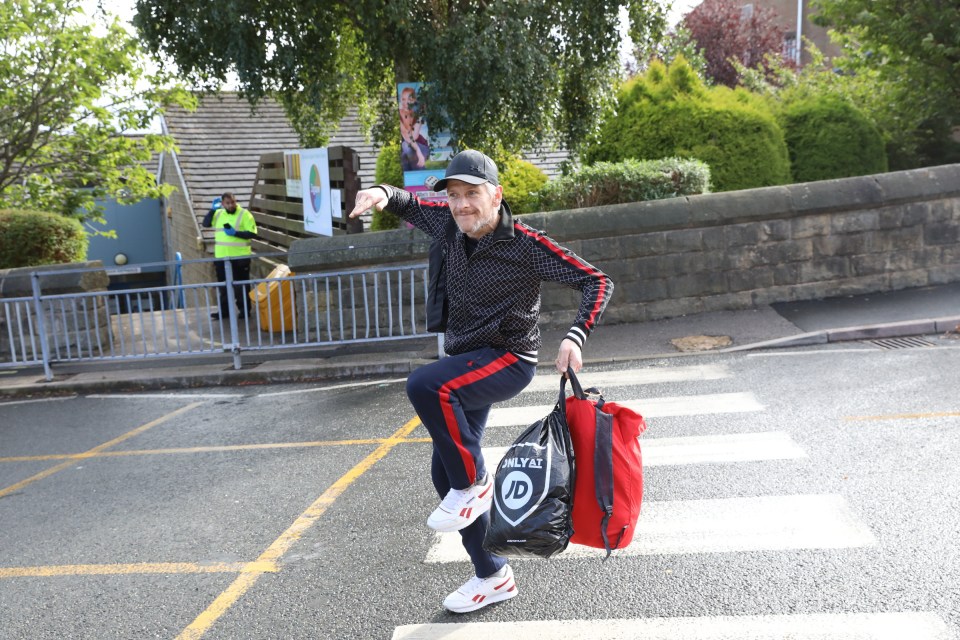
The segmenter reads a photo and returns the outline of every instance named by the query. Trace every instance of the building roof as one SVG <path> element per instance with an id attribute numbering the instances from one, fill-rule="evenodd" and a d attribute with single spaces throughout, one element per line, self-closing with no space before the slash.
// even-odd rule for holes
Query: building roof
<path id="1" fill-rule="evenodd" d="M 250 105 L 235 93 L 225 93 L 215 96 L 205 96 L 200 99 L 196 110 L 191 112 L 179 107 L 171 107 L 164 116 L 166 131 L 175 139 L 179 149 L 177 155 L 194 211 L 201 218 L 205 215 L 215 197 L 227 191 L 233 192 L 242 205 L 248 203 L 261 154 L 269 152 L 300 148 L 300 143 L 281 107 L 273 101 L 264 101 L 252 112 Z"/>

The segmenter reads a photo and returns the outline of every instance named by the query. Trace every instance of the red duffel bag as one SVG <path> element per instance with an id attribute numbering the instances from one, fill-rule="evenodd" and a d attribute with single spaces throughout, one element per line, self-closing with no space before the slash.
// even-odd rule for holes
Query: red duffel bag
<path id="1" fill-rule="evenodd" d="M 586 393 L 572 370 L 568 370 L 573 394 L 565 399 L 566 416 L 575 454 L 576 470 L 572 516 L 574 532 L 570 542 L 592 547 L 605 549 L 608 557 L 613 549 L 626 547 L 632 540 L 640 512 L 643 490 L 642 461 L 638 438 L 646 427 L 643 417 L 631 409 L 613 402 L 606 402 L 598 390 L 589 388 Z"/>

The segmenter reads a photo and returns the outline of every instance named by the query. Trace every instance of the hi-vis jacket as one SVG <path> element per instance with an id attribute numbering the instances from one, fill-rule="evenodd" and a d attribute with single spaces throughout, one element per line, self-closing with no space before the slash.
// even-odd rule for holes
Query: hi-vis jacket
<path id="1" fill-rule="evenodd" d="M 244 232 L 257 233 L 257 227 L 253 215 L 247 210 L 238 205 L 233 214 L 222 208 L 215 211 L 212 218 L 212 226 L 215 232 L 215 258 L 227 258 L 251 256 L 251 239 L 227 235 L 225 232 L 224 223 L 229 223 L 234 230 Z"/>
<path id="2" fill-rule="evenodd" d="M 568 250 L 558 245 L 543 233 L 513 219 L 508 206 L 501 205 L 499 224 L 494 231 L 482 237 L 468 259 L 464 244 L 464 234 L 459 230 L 447 241 L 445 232 L 446 224 L 452 215 L 449 206 L 421 201 L 410 193 L 387 185 L 379 185 L 389 196 L 387 210 L 398 215 L 434 238 L 441 238 L 447 243 L 446 264 L 446 293 L 450 309 L 443 350 L 453 355 L 485 347 L 503 348 L 528 361 L 535 362 L 541 343 L 538 321 L 541 301 L 540 290 L 542 281 L 554 281 L 581 291 L 581 300 L 575 320 L 566 337 L 581 346 L 599 320 L 613 290 L 613 284 L 609 277 Z"/>

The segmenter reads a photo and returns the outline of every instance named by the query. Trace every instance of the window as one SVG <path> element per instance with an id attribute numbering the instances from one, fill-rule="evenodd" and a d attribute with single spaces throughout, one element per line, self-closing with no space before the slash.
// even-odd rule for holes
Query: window
<path id="1" fill-rule="evenodd" d="M 793 32 L 789 32 L 785 35 L 782 47 L 782 54 L 785 59 L 793 61 L 797 59 L 797 43 L 796 34 Z"/>

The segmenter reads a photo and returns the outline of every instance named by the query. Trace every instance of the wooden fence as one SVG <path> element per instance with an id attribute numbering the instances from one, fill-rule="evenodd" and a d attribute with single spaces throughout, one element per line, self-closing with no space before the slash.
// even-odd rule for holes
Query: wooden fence
<path id="1" fill-rule="evenodd" d="M 302 197 L 288 197 L 286 189 L 283 152 L 262 153 L 252 191 L 249 209 L 257 222 L 259 238 L 252 241 L 256 253 L 288 252 L 291 243 L 295 240 L 315 236 L 304 230 L 303 204 Z M 341 217 L 333 220 L 334 235 L 363 232 L 362 220 L 347 221 L 346 214 L 353 209 L 356 193 L 360 190 L 359 165 L 359 156 L 352 148 L 341 146 L 328 147 L 331 188 L 341 190 Z M 281 256 L 280 261 L 287 262 Z"/>

